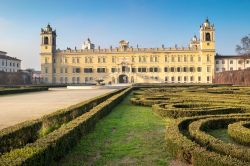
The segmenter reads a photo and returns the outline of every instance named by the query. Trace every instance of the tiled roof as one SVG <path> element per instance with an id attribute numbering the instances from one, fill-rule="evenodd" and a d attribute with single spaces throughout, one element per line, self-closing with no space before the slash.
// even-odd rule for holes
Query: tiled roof
<path id="1" fill-rule="evenodd" d="M 16 58 L 5 55 L 6 54 L 0 54 L 0 59 L 12 60 L 21 61 L 21 60 Z M 0 51 L 0 53 L 2 53 L 2 51 Z M 5 53 L 4 51 L 3 53 Z"/>
<path id="2" fill-rule="evenodd" d="M 250 55 L 217 55 L 216 54 L 215 59 L 224 59 L 228 58 L 237 59 L 246 58 L 250 58 Z"/>

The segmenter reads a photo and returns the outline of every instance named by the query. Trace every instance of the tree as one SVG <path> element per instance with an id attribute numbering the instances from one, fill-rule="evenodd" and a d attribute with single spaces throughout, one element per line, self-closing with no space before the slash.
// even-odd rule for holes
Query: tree
<path id="1" fill-rule="evenodd" d="M 244 67 L 245 70 L 245 61 L 248 55 L 249 57 L 250 53 L 250 34 L 246 36 L 241 39 L 241 43 L 240 45 L 236 45 L 236 51 L 239 55 L 243 55 Z"/>
<path id="2" fill-rule="evenodd" d="M 241 55 L 250 55 L 250 34 L 246 36 L 241 39 L 241 45 L 236 45 L 236 52 Z"/>

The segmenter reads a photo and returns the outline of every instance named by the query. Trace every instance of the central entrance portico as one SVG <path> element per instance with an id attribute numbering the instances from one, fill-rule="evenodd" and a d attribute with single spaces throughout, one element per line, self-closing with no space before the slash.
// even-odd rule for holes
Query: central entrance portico
<path id="1" fill-rule="evenodd" d="M 124 74 L 120 74 L 122 75 L 119 75 L 118 79 L 119 83 L 128 83 L 128 76 Z"/>

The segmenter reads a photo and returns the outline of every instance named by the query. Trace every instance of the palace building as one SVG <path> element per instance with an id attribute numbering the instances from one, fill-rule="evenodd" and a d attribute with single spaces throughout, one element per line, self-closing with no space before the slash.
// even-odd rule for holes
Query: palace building
<path id="1" fill-rule="evenodd" d="M 215 30 L 214 25 L 212 25 L 207 18 L 204 23 L 200 26 L 200 39 L 195 36 L 191 39 L 188 47 L 173 47 L 175 48 L 161 46 L 160 48 L 142 48 L 129 46 L 129 42 L 125 40 L 121 40 L 119 43 L 119 47 L 102 49 L 100 47 L 96 48 L 89 38 L 84 43 L 81 49 L 71 49 L 61 50 L 56 48 L 56 31 L 49 25 L 40 31 L 41 43 L 40 47 L 41 51 L 41 68 L 42 76 L 46 84 L 47 83 L 70 84 L 74 83 L 78 84 L 85 83 L 95 83 L 101 80 L 105 83 L 109 84 L 130 83 L 211 83 L 214 76 L 215 42 Z"/>

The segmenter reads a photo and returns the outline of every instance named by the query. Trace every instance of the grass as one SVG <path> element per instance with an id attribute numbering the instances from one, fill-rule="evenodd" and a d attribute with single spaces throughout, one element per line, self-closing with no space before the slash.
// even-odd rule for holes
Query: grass
<path id="1" fill-rule="evenodd" d="M 72 151 L 63 159 L 54 163 L 56 165 L 69 165 L 74 166 L 81 165 L 168 165 L 171 158 L 165 146 L 165 133 L 166 123 L 170 123 L 170 119 L 163 119 L 152 112 L 151 107 L 133 106 L 135 105 L 130 104 L 129 99 L 131 95 L 127 96 L 123 102 L 113 109 L 111 113 L 97 124 L 94 130 L 90 133 L 82 138 L 78 145 L 72 149 Z"/>
<path id="2" fill-rule="evenodd" d="M 228 134 L 227 129 L 217 129 L 215 130 L 209 130 L 208 133 L 214 137 L 219 139 L 226 143 L 229 143 L 234 144 L 243 148 L 245 148 L 247 147 L 236 142 L 232 139 L 230 138 Z"/>

